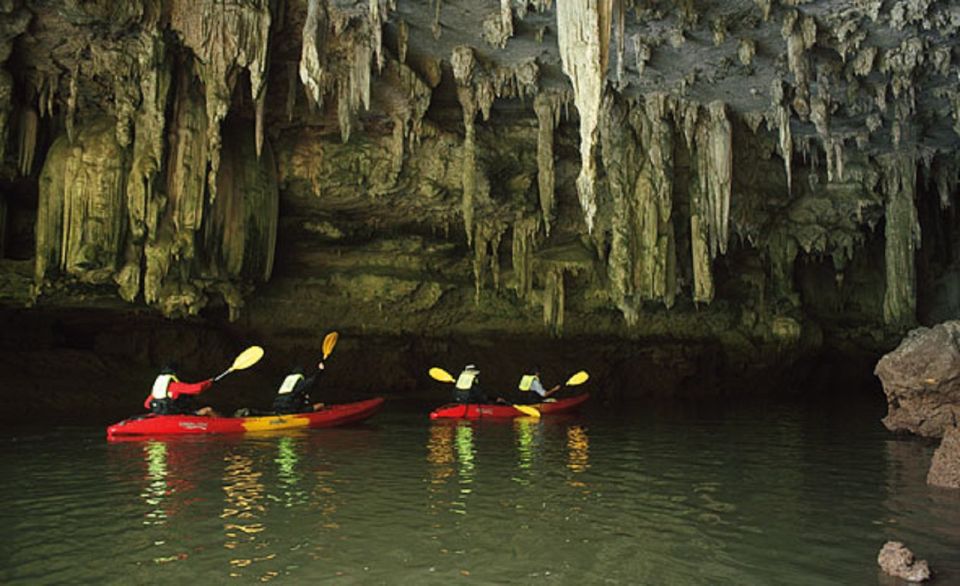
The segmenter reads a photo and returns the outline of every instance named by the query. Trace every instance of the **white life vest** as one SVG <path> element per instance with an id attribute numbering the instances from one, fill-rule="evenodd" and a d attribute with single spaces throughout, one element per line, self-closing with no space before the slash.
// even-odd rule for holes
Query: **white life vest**
<path id="1" fill-rule="evenodd" d="M 304 379 L 304 375 L 300 374 L 292 374 L 285 377 L 278 391 L 280 395 L 291 393 L 297 384 Z"/>
<path id="2" fill-rule="evenodd" d="M 536 375 L 523 375 L 520 381 L 519 386 L 519 390 L 524 391 L 530 391 L 533 381 L 537 379 Z"/>
<path id="3" fill-rule="evenodd" d="M 456 388 L 460 390 L 469 390 L 472 388 L 474 381 L 479 373 L 477 370 L 464 370 L 459 376 L 456 382 Z"/>
<path id="4" fill-rule="evenodd" d="M 169 397 L 168 393 L 168 389 L 170 382 L 179 381 L 175 375 L 167 374 L 161 374 L 156 378 L 152 388 L 151 395 L 152 399 L 165 399 Z"/>

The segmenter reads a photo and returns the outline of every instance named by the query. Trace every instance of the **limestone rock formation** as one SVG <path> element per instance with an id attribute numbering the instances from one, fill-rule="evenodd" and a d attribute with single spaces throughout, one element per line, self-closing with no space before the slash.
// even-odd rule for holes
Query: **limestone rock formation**
<path id="1" fill-rule="evenodd" d="M 906 431 L 927 437 L 942 437 L 946 430 L 960 424 L 960 321 L 951 321 L 929 328 L 919 328 L 912 330 L 896 349 L 883 357 L 876 366 L 875 373 L 882 381 L 888 404 L 888 414 L 883 420 L 886 427 L 893 431 Z"/>
<path id="2" fill-rule="evenodd" d="M 884 348 L 915 324 L 959 316 L 960 218 L 955 212 L 960 172 L 960 83 L 956 42 L 960 24 L 952 2 L 785 2 L 672 3 L 613 0 L 436 2 L 432 0 L 136 0 L 11 0 L 0 7 L 0 281 L 16 289 L 0 296 L 41 306 L 73 303 L 146 305 L 169 315 L 247 316 L 249 327 L 297 330 L 305 312 L 338 327 L 385 334 L 500 333 L 717 343 L 732 369 L 832 345 Z M 23 263 L 33 260 L 33 288 L 24 286 Z"/>
<path id="3" fill-rule="evenodd" d="M 934 453 L 927 479 L 928 484 L 948 488 L 960 489 L 960 427 L 951 427 L 945 432 L 940 445 Z"/>
<path id="4" fill-rule="evenodd" d="M 895 541 L 887 541 L 878 555 L 878 562 L 882 570 L 892 576 L 911 582 L 922 582 L 930 579 L 931 574 L 926 560 L 916 560 L 913 553 L 903 543 Z"/>

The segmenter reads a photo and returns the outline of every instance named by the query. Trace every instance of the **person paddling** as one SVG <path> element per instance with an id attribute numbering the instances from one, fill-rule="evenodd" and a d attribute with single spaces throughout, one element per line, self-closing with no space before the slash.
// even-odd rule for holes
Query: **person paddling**
<path id="1" fill-rule="evenodd" d="M 210 406 L 198 407 L 196 396 L 211 387 L 215 380 L 211 378 L 197 383 L 185 383 L 178 380 L 175 365 L 169 365 L 163 367 L 154 382 L 150 395 L 146 398 L 144 405 L 151 413 L 162 415 L 189 415 L 216 416 L 215 412 Z"/>
<path id="2" fill-rule="evenodd" d="M 480 389 L 479 377 L 480 371 L 472 364 L 467 364 L 457 378 L 453 395 L 454 402 L 463 404 L 468 403 L 488 403 L 487 395 Z"/>
<path id="3" fill-rule="evenodd" d="M 559 390 L 562 384 L 557 384 L 549 390 L 545 389 L 540 380 L 540 366 L 535 366 L 533 375 L 524 375 L 519 384 L 519 388 L 526 403 L 530 404 L 543 402 L 548 397 Z"/>
<path id="4" fill-rule="evenodd" d="M 323 408 L 324 402 L 312 403 L 309 392 L 312 386 L 324 371 L 325 366 L 322 360 L 317 364 L 317 371 L 309 377 L 305 377 L 303 369 L 299 367 L 294 367 L 281 383 L 274 400 L 272 410 L 278 414 L 288 414 L 312 412 Z"/>

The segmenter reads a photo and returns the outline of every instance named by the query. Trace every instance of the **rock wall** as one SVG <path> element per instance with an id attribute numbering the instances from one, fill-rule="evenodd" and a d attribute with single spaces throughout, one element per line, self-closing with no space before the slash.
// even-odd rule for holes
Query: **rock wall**
<path id="1" fill-rule="evenodd" d="M 33 222 L 34 278 L 30 292 L 6 292 L 1 298 L 43 307 L 124 303 L 149 306 L 168 316 L 223 317 L 255 330 L 304 337 L 332 327 L 376 335 L 601 337 L 719 343 L 729 366 L 781 363 L 830 343 L 882 348 L 929 313 L 956 306 L 933 301 L 933 285 L 953 283 L 960 133 L 956 42 L 960 26 L 950 2 L 775 3 L 739 2 L 720 8 L 604 0 L 562 2 L 480 2 L 484 27 L 469 27 L 470 13 L 456 3 L 313 0 L 239 0 L 191 3 L 157 0 L 124 3 L 16 0 L 0 10 L 0 137 L 4 137 L 0 226 Z M 0 270 L 14 276 L 22 266 L 0 259 Z M 931 230 L 942 235 L 927 251 Z"/>

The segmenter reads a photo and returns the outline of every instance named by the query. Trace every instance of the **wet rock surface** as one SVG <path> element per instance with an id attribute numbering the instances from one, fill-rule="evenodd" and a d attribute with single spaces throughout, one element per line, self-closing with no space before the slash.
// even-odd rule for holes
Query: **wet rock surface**
<path id="1" fill-rule="evenodd" d="M 960 428 L 953 427 L 948 429 L 944 435 L 940 445 L 934 453 L 927 479 L 928 484 L 946 488 L 960 489 Z"/>
<path id="2" fill-rule="evenodd" d="M 887 354 L 876 364 L 875 373 L 882 381 L 888 404 L 888 414 L 882 421 L 891 431 L 905 431 L 927 437 L 942 437 L 946 430 L 956 426 L 960 420 L 960 321 L 951 321 L 928 328 L 918 328 L 910 332 L 895 350 Z"/>
<path id="3" fill-rule="evenodd" d="M 930 579 L 931 575 L 927 560 L 916 560 L 913 553 L 902 542 L 888 541 L 882 548 L 878 556 L 878 562 L 882 570 L 892 576 L 911 582 L 922 582 Z"/>

